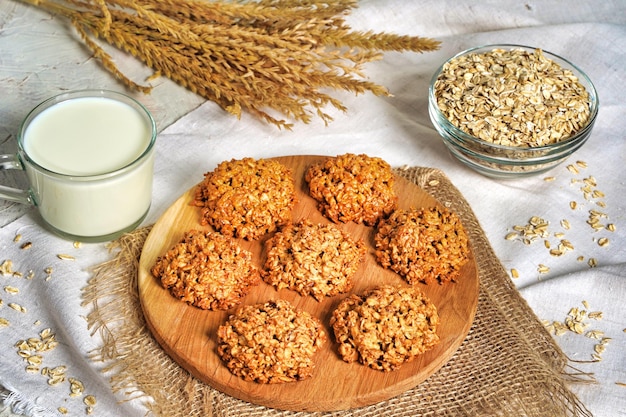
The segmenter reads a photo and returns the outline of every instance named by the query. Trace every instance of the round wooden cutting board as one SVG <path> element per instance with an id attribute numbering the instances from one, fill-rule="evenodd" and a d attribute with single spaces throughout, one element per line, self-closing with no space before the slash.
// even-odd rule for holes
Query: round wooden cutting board
<path id="1" fill-rule="evenodd" d="M 366 406 L 396 396 L 420 383 L 435 372 L 449 360 L 467 336 L 477 308 L 479 280 L 474 255 L 465 266 L 457 282 L 430 286 L 418 284 L 436 306 L 440 316 L 439 345 L 393 372 L 376 371 L 357 363 L 347 364 L 340 359 L 329 319 L 334 308 L 347 294 L 331 297 L 319 302 L 310 297 L 303 297 L 290 290 L 277 291 L 263 282 L 253 289 L 243 300 L 244 305 L 281 298 L 319 318 L 324 323 L 328 338 L 323 348 L 316 353 L 314 376 L 306 380 L 282 384 L 267 385 L 244 381 L 230 373 L 217 354 L 217 329 L 234 310 L 213 312 L 196 308 L 174 298 L 149 271 L 156 260 L 180 240 L 184 233 L 192 229 L 211 229 L 200 225 L 200 209 L 190 204 L 194 197 L 194 188 L 181 196 L 157 221 L 146 240 L 140 260 L 138 281 L 140 300 L 149 329 L 165 351 L 180 365 L 196 377 L 218 390 L 237 398 L 256 404 L 278 409 L 297 411 L 332 411 Z M 400 276 L 379 266 L 375 260 L 373 245 L 375 228 L 350 223 L 337 225 L 357 239 L 361 238 L 368 245 L 368 253 L 355 278 L 354 293 L 385 283 L 408 285 Z M 304 174 L 310 165 L 326 158 L 319 156 L 293 156 L 275 158 L 291 169 L 298 193 L 298 202 L 293 212 L 293 221 L 308 218 L 315 223 L 329 223 L 318 211 L 316 202 L 309 196 Z M 438 202 L 414 184 L 398 176 L 395 185 L 400 207 L 405 209 L 436 206 Z M 239 239 L 241 246 L 252 252 L 256 263 L 261 268 L 264 260 L 263 241 L 250 242 Z"/>

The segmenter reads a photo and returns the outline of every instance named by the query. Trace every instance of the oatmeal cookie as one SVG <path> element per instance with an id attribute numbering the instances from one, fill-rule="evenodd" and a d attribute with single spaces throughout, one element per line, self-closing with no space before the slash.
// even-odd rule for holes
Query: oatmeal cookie
<path id="1" fill-rule="evenodd" d="M 196 188 L 194 204 L 201 207 L 202 224 L 209 224 L 224 235 L 251 240 L 256 240 L 267 233 L 275 231 L 279 226 L 287 224 L 291 221 L 291 213 L 297 199 L 291 170 L 279 162 L 272 160 L 246 158 L 239 160 L 225 161 L 219 164 L 214 171 L 206 173 L 204 179 Z"/>
<path id="2" fill-rule="evenodd" d="M 341 222 L 346 223 L 351 221 L 373 226 L 383 217 L 389 214 L 396 208 L 398 199 L 393 189 L 395 178 L 388 163 L 378 157 L 370 157 L 364 154 L 358 155 L 348 153 L 343 155 L 328 158 L 323 162 L 312 165 L 305 174 L 305 179 L 308 183 L 310 196 L 318 201 L 319 210 L 327 217 L 336 223 Z"/>
<path id="3" fill-rule="evenodd" d="M 225 323 L 218 328 L 218 353 L 231 373 L 246 380 L 267 384 L 281 383 L 301 380 L 311 376 L 314 368 L 313 356 L 325 343 L 326 335 L 319 320 L 305 312 L 297 309 L 286 300 L 279 300 L 240 307 L 235 314 L 231 315 Z"/>
<path id="4" fill-rule="evenodd" d="M 399 287 L 387 285 L 364 292 L 363 296 L 354 294 L 343 300 L 333 312 L 330 323 L 333 329 L 339 352 L 344 361 L 350 363 L 357 361 L 375 370 L 392 371 L 438 344 L 440 339 L 436 333 L 439 322 L 438 310 L 417 287 Z"/>
<path id="5" fill-rule="evenodd" d="M 410 283 L 423 282 L 428 284 L 437 282 L 442 283 L 456 280 L 459 276 L 461 267 L 468 261 L 469 253 L 468 238 L 460 221 L 456 215 L 448 210 L 435 207 L 427 209 L 397 210 L 379 224 L 375 237 L 376 259 L 383 267 L 391 269 L 402 276 Z"/>
<path id="6" fill-rule="evenodd" d="M 157 259 L 151 270 L 152 274 L 161 280 L 162 286 L 170 291 L 173 296 L 189 304 L 205 310 L 225 310 L 237 305 L 253 286 L 257 285 L 261 281 L 259 269 L 254 266 L 251 253 L 241 248 L 234 239 L 215 232 L 203 232 L 195 230 L 188 231 L 178 244 Z"/>
<path id="7" fill-rule="evenodd" d="M 307 220 L 303 220 L 296 225 L 287 226 L 273 236 L 266 244 L 268 248 L 263 277 L 266 282 L 278 289 L 287 288 L 295 291 L 304 296 L 311 295 L 319 301 L 326 296 L 333 296 L 350 290 L 353 285 L 352 279 L 365 257 L 366 249 L 364 242 L 360 240 L 355 241 L 346 233 L 333 224 L 314 224 Z"/>

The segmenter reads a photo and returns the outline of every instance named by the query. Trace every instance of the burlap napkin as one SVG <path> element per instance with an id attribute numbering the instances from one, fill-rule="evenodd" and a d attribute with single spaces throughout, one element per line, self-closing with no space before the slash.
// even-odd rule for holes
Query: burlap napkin
<path id="1" fill-rule="evenodd" d="M 397 169 L 396 173 L 412 181 L 459 215 L 469 235 L 477 261 L 480 279 L 480 290 L 476 316 L 468 336 L 450 361 L 423 383 L 397 397 L 363 408 L 331 413 L 296 413 L 270 409 L 235 399 L 216 390 L 193 377 L 170 358 L 152 337 L 143 319 L 137 286 L 137 269 L 142 247 L 150 228 L 146 227 L 124 236 L 114 243 L 115 257 L 98 266 L 83 293 L 83 304 L 93 307 L 88 317 L 90 327 L 102 335 L 104 345 L 93 355 L 93 359 L 107 364 L 105 372 L 111 375 L 112 390 L 143 399 L 148 412 L 158 416 L 236 416 L 243 415 L 266 416 L 493 416 L 591 416 L 589 412 L 568 388 L 568 384 L 580 381 L 561 351 L 517 291 L 495 254 L 471 209 L 460 193 L 440 170 L 425 168 Z"/>

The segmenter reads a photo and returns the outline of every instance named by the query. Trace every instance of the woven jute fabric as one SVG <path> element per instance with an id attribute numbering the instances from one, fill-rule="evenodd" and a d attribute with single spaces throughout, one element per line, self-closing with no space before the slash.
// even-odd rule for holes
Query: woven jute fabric
<path id="1" fill-rule="evenodd" d="M 221 393 L 193 377 L 166 354 L 151 335 L 143 317 L 137 287 L 137 270 L 142 247 L 151 227 L 146 227 L 125 235 L 112 244 L 112 258 L 95 268 L 88 284 L 83 290 L 83 305 L 91 308 L 88 318 L 90 328 L 102 336 L 102 347 L 93 354 L 93 360 L 107 364 L 103 372 L 110 376 L 111 388 L 116 392 L 122 392 L 144 403 L 148 413 L 155 416 L 323 416 L 543 416 L 591 416 L 589 412 L 569 388 L 569 384 L 580 382 L 568 364 L 568 360 L 516 289 L 494 253 L 471 208 L 446 176 L 438 169 L 412 167 L 395 170 L 397 174 L 409 179 L 459 215 L 469 236 L 478 266 L 480 285 L 477 313 L 467 337 L 452 358 L 439 370 L 419 385 L 394 398 L 363 408 L 327 413 L 291 412 L 271 409 L 242 401 Z"/>

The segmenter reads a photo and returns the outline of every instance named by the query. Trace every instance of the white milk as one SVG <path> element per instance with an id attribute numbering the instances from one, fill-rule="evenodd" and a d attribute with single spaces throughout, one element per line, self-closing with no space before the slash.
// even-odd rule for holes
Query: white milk
<path id="1" fill-rule="evenodd" d="M 153 167 L 153 153 L 136 165 L 128 167 L 140 157 L 150 145 L 153 133 L 149 118 L 129 105 L 110 98 L 100 97 L 80 97 L 61 102 L 44 110 L 33 119 L 25 130 L 23 144 L 25 153 L 37 164 L 45 169 L 61 175 L 50 175 L 27 163 L 26 168 L 39 210 L 44 220 L 60 232 L 78 237 L 105 236 L 136 226 L 145 216 L 151 203 Z"/>

